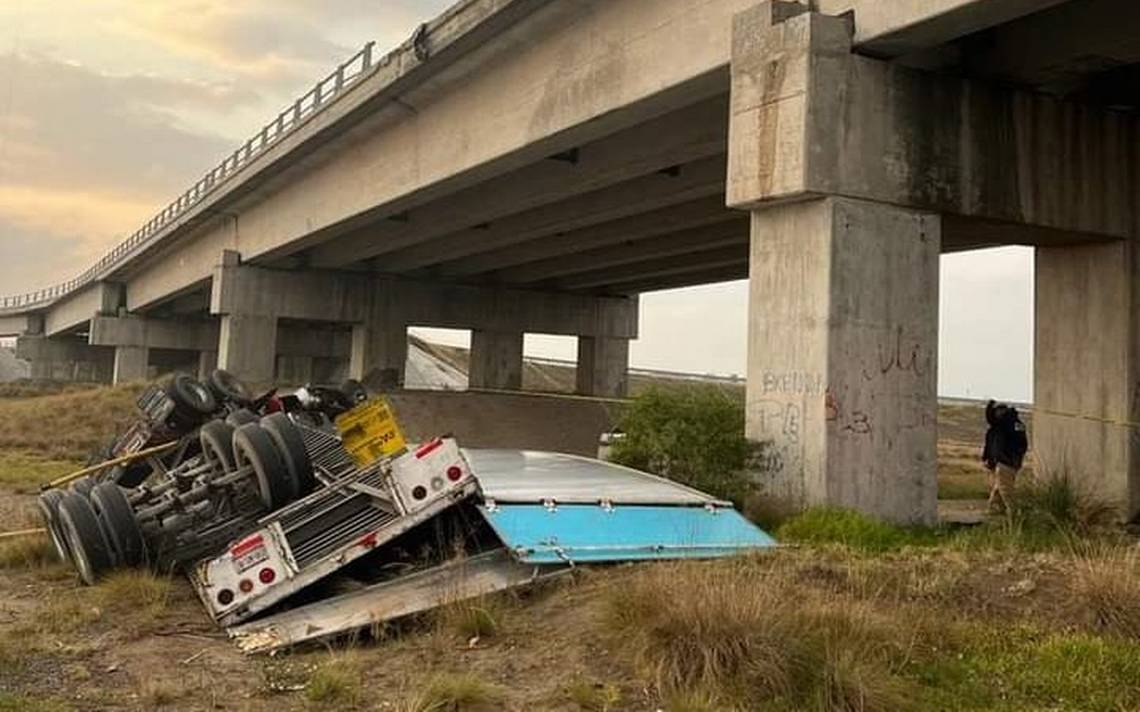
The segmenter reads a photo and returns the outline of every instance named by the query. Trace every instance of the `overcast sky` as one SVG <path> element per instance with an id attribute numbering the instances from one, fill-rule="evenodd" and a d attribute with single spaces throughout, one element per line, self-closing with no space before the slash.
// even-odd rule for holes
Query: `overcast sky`
<path id="1" fill-rule="evenodd" d="M 416 25 L 443 10 L 450 0 L 0 0 L 0 294 L 18 293 L 74 276 L 106 249 L 130 233 L 340 61 L 371 39 L 387 50 L 409 36 Z M 940 390 L 944 395 L 1031 399 L 1032 323 L 1032 251 L 1015 249 L 944 257 L 942 270 Z M 633 345 L 631 360 L 634 366 L 743 375 L 745 368 L 747 290 L 744 282 L 644 295 L 640 339 Z M 527 337 L 527 354 L 575 358 L 573 338 Z M 433 332 L 435 337 L 464 343 L 465 335 Z"/>

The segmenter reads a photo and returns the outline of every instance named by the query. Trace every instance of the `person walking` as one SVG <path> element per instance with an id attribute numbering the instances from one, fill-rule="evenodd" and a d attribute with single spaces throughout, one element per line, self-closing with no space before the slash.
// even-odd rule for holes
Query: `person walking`
<path id="1" fill-rule="evenodd" d="M 1011 514 L 1014 508 L 1014 498 L 1017 476 L 1022 466 L 1028 447 L 1026 429 L 1015 408 L 990 400 L 986 405 L 985 416 L 989 426 L 986 433 L 982 457 L 983 462 L 989 473 L 989 504 L 991 512 Z"/>

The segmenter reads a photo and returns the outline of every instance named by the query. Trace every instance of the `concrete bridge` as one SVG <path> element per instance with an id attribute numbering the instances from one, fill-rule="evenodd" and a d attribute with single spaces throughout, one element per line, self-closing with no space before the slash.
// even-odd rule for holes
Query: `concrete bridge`
<path id="1" fill-rule="evenodd" d="M 818 0 L 803 3 L 748 0 L 463 0 L 385 58 L 365 47 L 84 275 L 63 285 L 2 300 L 0 334 L 15 335 L 37 374 L 130 380 L 157 363 L 225 367 L 254 382 L 343 370 L 362 379 L 400 381 L 409 325 L 472 329 L 472 386 L 518 388 L 524 332 L 578 336 L 578 389 L 586 394 L 622 394 L 641 292 L 746 277 L 751 280 L 747 434 L 767 444 L 764 464 L 772 491 L 799 503 L 830 502 L 905 521 L 930 521 L 934 514 L 939 253 L 1008 243 L 1037 246 L 1036 453 L 1046 468 L 1066 469 L 1131 515 L 1140 511 L 1140 451 L 1133 424 L 1140 420 L 1140 284 L 1138 273 L 1140 10 L 1132 0 Z"/>

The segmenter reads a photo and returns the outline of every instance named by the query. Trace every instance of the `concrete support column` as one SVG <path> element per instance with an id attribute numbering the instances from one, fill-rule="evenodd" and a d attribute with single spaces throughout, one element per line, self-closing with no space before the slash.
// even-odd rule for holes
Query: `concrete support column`
<path id="1" fill-rule="evenodd" d="M 750 283 L 749 342 L 746 433 L 763 446 L 763 484 L 770 493 L 797 506 L 832 505 L 852 508 L 897 522 L 932 523 L 936 518 L 936 374 L 940 221 L 937 216 L 879 204 L 828 197 L 753 213 Z"/>
<path id="2" fill-rule="evenodd" d="M 577 384 L 577 393 L 584 395 L 615 397 L 625 397 L 628 392 L 629 340 L 620 338 L 592 337 L 578 337 Z"/>
<path id="3" fill-rule="evenodd" d="M 373 321 L 368 323 L 354 324 L 352 328 L 349 377 L 358 380 L 370 388 L 384 390 L 400 388 L 404 384 L 407 355 L 407 326 L 401 323 L 390 321 Z"/>
<path id="4" fill-rule="evenodd" d="M 469 374 L 469 387 L 476 388 L 519 390 L 522 386 L 523 332 L 475 330 L 472 330 Z"/>
<path id="5" fill-rule="evenodd" d="M 204 350 L 199 352 L 197 373 L 198 379 L 204 382 L 209 376 L 218 366 L 218 352 L 214 350 Z"/>
<path id="6" fill-rule="evenodd" d="M 218 357 L 218 367 L 228 371 L 249 384 L 264 385 L 273 383 L 275 376 L 277 328 L 277 318 L 272 316 L 239 314 L 226 314 L 221 317 Z"/>
<path id="7" fill-rule="evenodd" d="M 1046 475 L 1069 476 L 1082 490 L 1117 507 L 1124 518 L 1130 519 L 1140 513 L 1140 440 L 1135 429 L 1127 424 L 1140 420 L 1140 345 L 1136 340 L 1140 301 L 1140 280 L 1136 280 L 1138 256 L 1134 243 L 1119 241 L 1107 243 L 1036 249 L 1035 389 L 1031 446 L 1038 468 Z"/>
<path id="8" fill-rule="evenodd" d="M 113 382 L 116 384 L 146 380 L 148 376 L 149 348 L 138 346 L 117 346 L 114 353 Z"/>

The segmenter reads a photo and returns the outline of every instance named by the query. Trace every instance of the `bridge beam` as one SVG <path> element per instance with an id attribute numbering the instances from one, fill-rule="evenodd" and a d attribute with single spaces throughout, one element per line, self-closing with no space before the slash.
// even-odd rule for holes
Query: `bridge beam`
<path id="1" fill-rule="evenodd" d="M 114 316 L 97 314 L 90 319 L 87 342 L 93 346 L 106 346 L 115 348 L 113 379 L 115 384 L 133 381 L 144 380 L 149 377 L 152 349 L 198 352 L 199 356 L 199 375 L 203 375 L 202 360 L 216 359 L 215 353 L 218 347 L 219 326 L 216 320 L 164 319 L 134 315 Z"/>
<path id="2" fill-rule="evenodd" d="M 588 295 L 494 288 L 418 281 L 364 273 L 311 270 L 287 271 L 244 265 L 235 253 L 228 253 L 214 275 L 210 311 L 222 317 L 219 364 L 253 383 L 267 382 L 274 377 L 274 355 L 280 351 L 276 319 L 337 323 L 350 327 L 349 375 L 372 385 L 402 385 L 406 348 L 406 332 L 409 325 L 465 329 L 492 335 L 473 339 L 472 383 L 488 387 L 516 387 L 521 381 L 521 345 L 518 349 L 519 369 L 513 368 L 514 335 L 529 333 L 632 339 L 638 335 L 638 301 L 636 297 L 597 297 Z"/>

